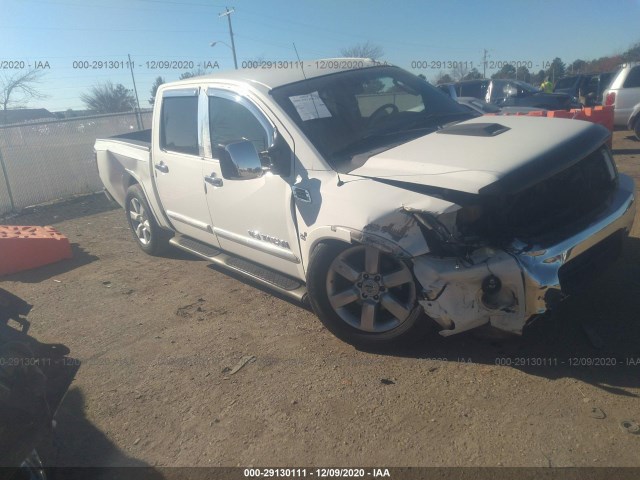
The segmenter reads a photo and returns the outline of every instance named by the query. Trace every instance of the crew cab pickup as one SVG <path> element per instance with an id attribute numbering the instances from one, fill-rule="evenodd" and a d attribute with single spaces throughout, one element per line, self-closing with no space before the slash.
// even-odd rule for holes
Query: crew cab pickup
<path id="1" fill-rule="evenodd" d="M 610 132 L 598 125 L 581 121 L 532 117 L 482 117 L 468 111 L 421 79 L 397 67 L 358 58 L 304 62 L 302 69 L 240 70 L 164 84 L 158 88 L 151 131 L 96 141 L 97 165 L 107 193 L 124 208 L 136 242 L 146 252 L 157 255 L 168 243 L 242 274 L 301 301 L 307 299 L 324 325 L 342 340 L 371 347 L 406 339 L 419 322 L 434 319 L 444 337 L 487 324 L 520 335 L 527 324 L 611 263 L 633 223 L 635 208 L 633 179 L 618 173 L 607 144 Z"/>

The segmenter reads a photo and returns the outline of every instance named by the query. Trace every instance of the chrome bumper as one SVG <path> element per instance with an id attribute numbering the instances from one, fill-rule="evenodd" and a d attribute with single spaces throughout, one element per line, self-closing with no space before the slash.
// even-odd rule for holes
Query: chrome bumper
<path id="1" fill-rule="evenodd" d="M 522 269 L 525 291 L 525 316 L 528 318 L 545 312 L 567 293 L 568 287 L 564 285 L 562 267 L 573 261 L 580 261 L 588 255 L 592 255 L 597 247 L 599 255 L 606 254 L 609 249 L 614 247 L 614 241 L 611 245 L 600 242 L 617 239 L 612 235 L 627 236 L 633 224 L 635 215 L 634 181 L 630 177 L 620 174 L 619 184 L 610 201 L 607 209 L 591 222 L 589 226 L 581 231 L 551 245 L 526 245 L 516 240 L 508 250 L 515 257 Z M 565 270 L 572 270 L 569 265 Z"/>
<path id="2" fill-rule="evenodd" d="M 521 334 L 527 322 L 533 317 L 545 312 L 567 294 L 586 271 L 593 274 L 599 272 L 606 262 L 610 262 L 609 253 L 628 233 L 633 223 L 635 214 L 634 183 L 630 177 L 620 174 L 618 187 L 613 193 L 605 210 L 577 232 L 560 234 L 537 245 L 516 241 L 505 250 L 479 249 L 473 253 L 469 262 L 464 263 L 454 258 L 441 258 L 426 254 L 413 259 L 414 273 L 422 288 L 420 303 L 426 314 L 442 326 L 441 335 L 450 336 L 489 323 L 496 328 L 516 334 Z M 499 296 L 486 301 L 482 287 L 483 282 L 489 274 L 498 276 L 502 284 Z"/>

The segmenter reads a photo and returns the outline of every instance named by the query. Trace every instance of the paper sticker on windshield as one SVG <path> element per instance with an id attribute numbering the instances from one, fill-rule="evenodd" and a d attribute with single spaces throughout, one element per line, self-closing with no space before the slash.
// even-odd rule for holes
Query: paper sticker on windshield
<path id="1" fill-rule="evenodd" d="M 318 92 L 316 91 L 309 94 L 294 96 L 289 97 L 289 98 L 295 107 L 302 120 L 305 121 L 313 119 L 327 118 L 332 116 L 324 103 L 319 96 Z"/>

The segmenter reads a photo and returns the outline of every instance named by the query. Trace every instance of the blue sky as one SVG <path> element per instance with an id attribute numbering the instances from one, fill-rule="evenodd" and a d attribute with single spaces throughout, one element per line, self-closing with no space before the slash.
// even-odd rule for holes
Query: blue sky
<path id="1" fill-rule="evenodd" d="M 235 9 L 232 19 L 239 62 L 261 58 L 265 60 L 295 60 L 294 41 L 302 59 L 338 56 L 342 48 L 369 41 L 384 48 L 384 59 L 416 73 L 424 73 L 431 81 L 443 68 L 414 69 L 411 62 L 445 62 L 458 61 L 480 67 L 484 48 L 488 49 L 490 61 L 529 61 L 535 72 L 558 55 L 566 64 L 580 57 L 585 60 L 622 52 L 640 39 L 640 0 L 512 0 L 394 1 L 388 0 L 348 1 L 326 0 L 322 1 L 240 0 L 226 4 L 219 0 L 0 0 L 0 62 L 49 62 L 40 89 L 48 98 L 29 102 L 23 106 L 48 108 L 52 111 L 85 108 L 78 96 L 98 83 L 110 80 L 132 89 L 131 73 L 125 69 L 75 69 L 73 62 L 126 62 L 129 53 L 135 64 L 134 70 L 141 106 L 147 107 L 150 87 L 156 76 L 161 75 L 168 81 L 177 79 L 186 69 L 153 69 L 152 61 L 218 62 L 221 69 L 233 68 L 231 50 L 223 44 L 209 47 L 214 40 L 230 43 L 227 20 L 217 16 L 227 6 Z M 12 75 L 16 70 L 3 69 L 0 75 Z"/>

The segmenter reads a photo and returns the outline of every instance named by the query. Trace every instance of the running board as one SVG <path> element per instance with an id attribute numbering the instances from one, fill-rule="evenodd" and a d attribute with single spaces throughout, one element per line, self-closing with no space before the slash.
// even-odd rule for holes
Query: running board
<path id="1" fill-rule="evenodd" d="M 234 256 L 204 243 L 186 236 L 176 235 L 168 242 L 180 249 L 209 261 L 216 265 L 240 274 L 300 302 L 304 304 L 307 292 L 306 285 L 298 280 L 255 263 L 240 257 Z"/>

